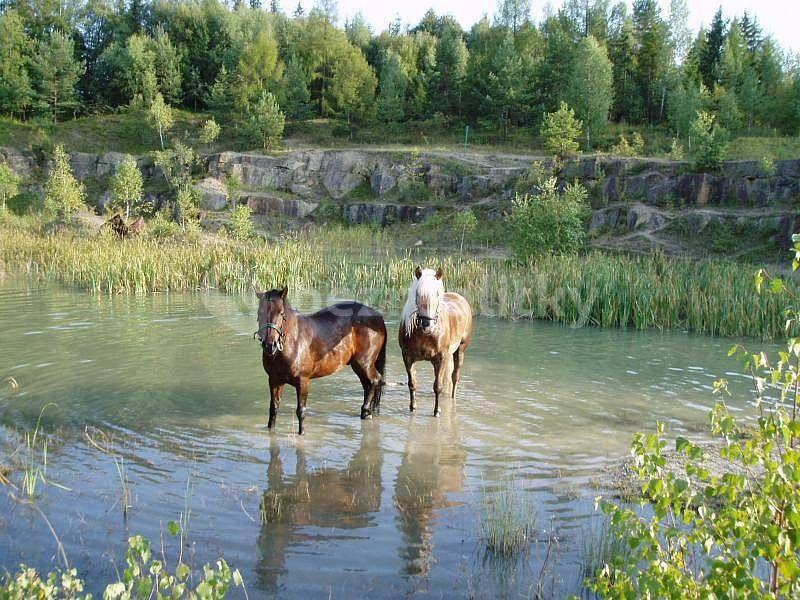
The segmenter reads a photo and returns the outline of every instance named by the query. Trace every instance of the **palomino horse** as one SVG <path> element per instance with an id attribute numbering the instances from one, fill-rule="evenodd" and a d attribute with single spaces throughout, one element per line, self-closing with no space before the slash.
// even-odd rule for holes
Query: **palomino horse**
<path id="1" fill-rule="evenodd" d="M 434 416 L 440 415 L 439 401 L 441 393 L 451 372 L 451 395 L 454 399 L 459 381 L 466 349 L 470 342 L 472 333 L 472 311 L 466 299 L 457 293 L 445 292 L 442 280 L 443 270 L 422 269 L 418 266 L 415 270 L 415 277 L 410 287 L 399 330 L 399 341 L 408 378 L 408 386 L 410 394 L 410 410 L 415 411 L 416 373 L 414 363 L 423 360 L 433 362 L 435 379 L 434 384 L 435 401 Z"/>
<path id="2" fill-rule="evenodd" d="M 297 394 L 296 412 L 299 422 L 299 434 L 303 435 L 305 412 L 310 380 L 332 374 L 345 365 L 350 365 L 360 379 L 364 392 L 364 400 L 361 411 L 362 420 L 378 412 L 384 378 L 387 333 L 382 314 L 357 302 L 343 302 L 325 308 L 311 315 L 303 315 L 292 309 L 287 299 L 288 289 L 279 290 L 275 289 L 265 292 L 255 292 L 259 300 L 258 317 L 259 330 L 253 335 L 260 340 L 263 349 L 262 362 L 269 379 L 270 398 L 269 429 L 274 426 L 285 383 L 295 387 Z"/>

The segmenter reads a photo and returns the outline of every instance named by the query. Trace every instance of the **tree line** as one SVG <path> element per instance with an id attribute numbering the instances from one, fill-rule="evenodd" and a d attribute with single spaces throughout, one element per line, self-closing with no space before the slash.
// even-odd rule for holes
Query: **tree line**
<path id="1" fill-rule="evenodd" d="M 727 20 L 720 9 L 709 26 L 693 36 L 689 30 L 686 0 L 673 0 L 663 13 L 657 0 L 634 0 L 631 10 L 624 1 L 614 4 L 609 0 L 569 0 L 534 24 L 529 0 L 500 0 L 494 15 L 482 18 L 466 32 L 452 17 L 428 11 L 417 25 L 405 27 L 398 22 L 375 34 L 360 15 L 338 27 L 335 1 L 320 0 L 307 13 L 301 2 L 287 14 L 276 0 L 263 8 L 258 0 L 235 0 L 231 6 L 216 0 L 82 0 L 64 3 L 47 0 L 0 0 L 0 113 L 16 119 L 56 120 L 133 105 L 151 107 L 154 101 L 210 113 L 220 122 L 246 123 L 265 111 L 273 121 L 278 108 L 289 121 L 329 116 L 349 124 L 381 123 L 397 127 L 406 122 L 434 119 L 443 124 L 471 124 L 491 128 L 540 127 L 544 116 L 566 102 L 583 124 L 583 144 L 591 147 L 609 120 L 631 124 L 667 124 L 678 138 L 688 137 L 699 110 L 710 113 L 727 131 L 793 134 L 800 132 L 800 70 L 748 13 Z"/>

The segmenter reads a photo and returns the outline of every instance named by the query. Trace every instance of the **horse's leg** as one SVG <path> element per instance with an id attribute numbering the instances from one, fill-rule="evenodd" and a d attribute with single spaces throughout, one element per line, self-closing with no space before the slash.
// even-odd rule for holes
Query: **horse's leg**
<path id="1" fill-rule="evenodd" d="M 270 392 L 270 402 L 268 428 L 271 429 L 275 424 L 277 415 L 280 405 L 283 389 L 283 385 L 274 384 L 271 380 L 269 384 Z"/>
<path id="2" fill-rule="evenodd" d="M 306 412 L 306 406 L 310 380 L 307 378 L 301 378 L 296 386 L 297 396 L 297 404 L 296 413 L 299 424 L 298 434 L 303 436 L 304 430 L 304 420 Z"/>
<path id="3" fill-rule="evenodd" d="M 414 365 L 414 361 L 403 352 L 403 359 L 408 378 L 408 387 L 410 395 L 410 403 L 409 407 L 411 412 L 414 412 L 416 408 L 415 396 L 416 384 L 416 369 Z"/>
<path id="4" fill-rule="evenodd" d="M 373 411 L 373 407 L 372 405 L 375 393 L 375 387 L 372 381 L 377 381 L 377 379 L 371 379 L 367 371 L 361 363 L 355 360 L 351 364 L 353 370 L 358 376 L 362 386 L 364 394 L 364 399 L 361 411 L 361 420 L 371 416 Z"/>
<path id="5" fill-rule="evenodd" d="M 452 376 L 452 398 L 455 398 L 455 396 L 460 379 L 461 373 L 461 369 L 463 365 L 464 357 L 466 349 L 466 345 L 462 342 L 453 355 L 453 364 L 454 366 Z"/>
<path id="6" fill-rule="evenodd" d="M 443 379 L 446 370 L 445 367 L 446 359 L 441 354 L 432 359 L 434 370 L 434 391 L 435 397 L 434 416 L 438 417 L 441 411 L 439 407 L 440 397 L 442 391 Z"/>

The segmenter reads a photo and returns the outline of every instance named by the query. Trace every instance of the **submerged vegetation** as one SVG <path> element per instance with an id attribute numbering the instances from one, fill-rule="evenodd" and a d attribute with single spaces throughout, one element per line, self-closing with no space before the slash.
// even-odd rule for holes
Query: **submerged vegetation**
<path id="1" fill-rule="evenodd" d="M 535 510 L 529 495 L 511 480 L 503 482 L 499 490 L 484 493 L 483 518 L 481 528 L 482 540 L 487 550 L 496 556 L 505 557 L 511 557 L 525 551 L 533 540 L 535 532 Z"/>
<path id="2" fill-rule="evenodd" d="M 354 296 L 384 308 L 394 307 L 405 292 L 414 266 L 428 257 L 395 248 L 389 233 L 362 227 L 327 227 L 284 236 L 279 243 L 208 238 L 186 232 L 182 237 L 161 239 L 144 237 L 121 241 L 102 236 L 88 237 L 66 229 L 51 231 L 30 221 L 14 219 L 15 226 L 0 226 L 0 259 L 7 268 L 34 276 L 53 279 L 97 293 L 142 293 L 213 288 L 225 291 L 245 291 L 254 287 L 289 284 L 293 289 Z M 541 256 L 525 262 L 442 254 L 434 260 L 443 267 L 448 287 L 463 292 L 477 314 L 507 318 L 536 318 L 577 325 L 619 326 L 640 329 L 684 328 L 693 332 L 720 335 L 779 336 L 785 324 L 782 302 L 773 296 L 759 296 L 753 288 L 749 270 L 737 264 L 713 260 L 672 259 L 656 254 L 649 257 L 591 253 Z"/>

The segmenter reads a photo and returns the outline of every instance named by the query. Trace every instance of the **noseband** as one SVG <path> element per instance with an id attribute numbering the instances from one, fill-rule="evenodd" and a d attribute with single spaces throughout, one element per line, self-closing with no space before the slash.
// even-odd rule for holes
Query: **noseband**
<path id="1" fill-rule="evenodd" d="M 417 320 L 423 323 L 429 324 L 431 323 L 435 323 L 438 321 L 442 300 L 440 296 L 435 316 L 431 317 L 421 316 L 419 313 L 419 306 L 417 302 L 417 308 L 414 313 Z"/>
<path id="2" fill-rule="evenodd" d="M 266 351 L 266 340 L 262 335 L 266 330 L 273 329 L 278 333 L 277 347 L 277 351 L 280 352 L 283 350 L 283 344 L 285 337 L 285 335 L 282 327 L 273 322 L 269 322 L 263 325 L 260 325 L 259 329 L 253 334 L 253 339 L 259 338 L 262 348 Z M 283 324 L 285 321 L 285 314 L 281 312 L 282 322 Z"/>

